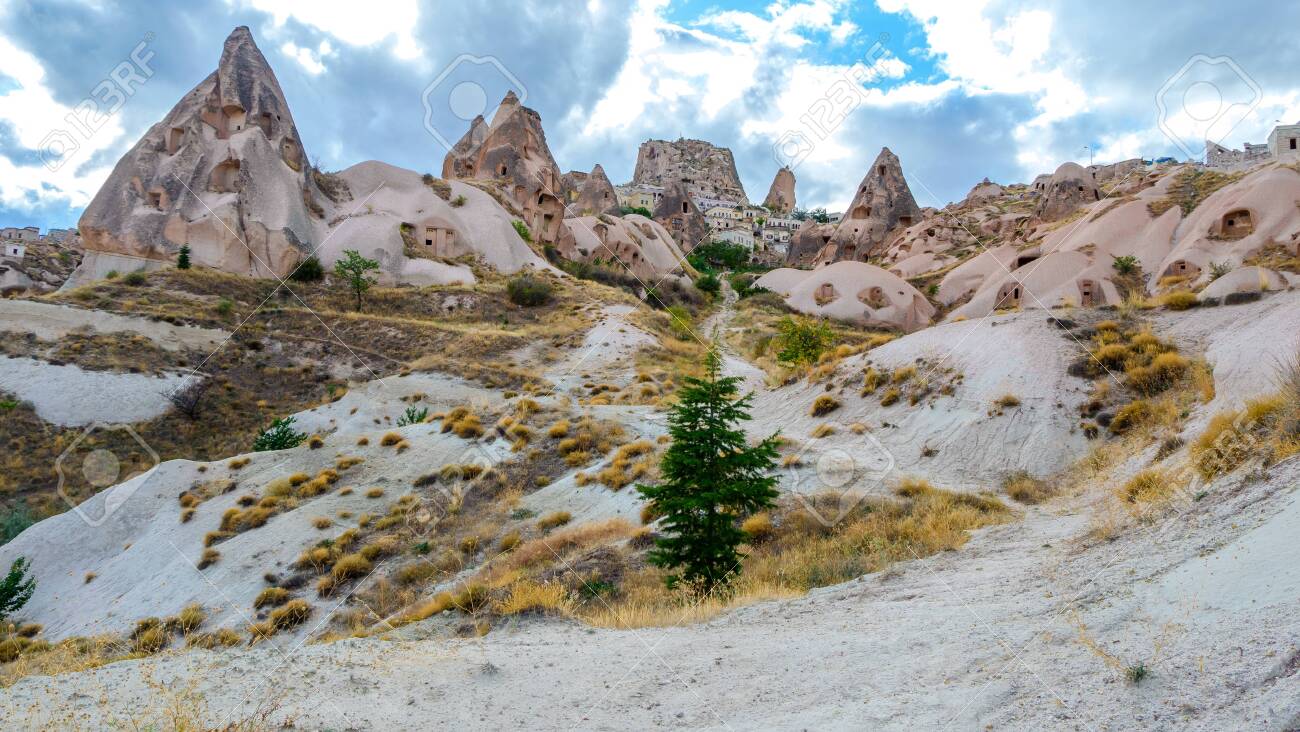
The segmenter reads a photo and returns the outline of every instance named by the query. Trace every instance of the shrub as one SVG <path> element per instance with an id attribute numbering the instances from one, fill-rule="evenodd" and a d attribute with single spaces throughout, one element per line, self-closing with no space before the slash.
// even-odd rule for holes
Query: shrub
<path id="1" fill-rule="evenodd" d="M 311 605 L 302 599 L 295 599 L 278 608 L 270 613 L 269 620 L 275 629 L 284 630 L 303 624 L 310 616 L 312 611 Z"/>
<path id="2" fill-rule="evenodd" d="M 833 345 L 834 336 L 829 326 L 825 322 L 787 316 L 777 322 L 778 335 L 774 338 L 777 351 L 777 360 L 782 363 L 810 365 L 817 362 L 823 353 Z"/>
<path id="3" fill-rule="evenodd" d="M 428 408 L 417 408 L 413 405 L 406 408 L 403 414 L 397 420 L 396 426 L 399 427 L 422 423 L 427 420 L 429 412 Z"/>
<path id="4" fill-rule="evenodd" d="M 191 267 L 191 248 L 187 245 L 182 245 L 179 250 L 177 261 L 177 268 L 181 270 L 189 270 Z"/>
<path id="5" fill-rule="evenodd" d="M 815 399 L 810 410 L 810 416 L 815 417 L 819 417 L 836 410 L 841 406 L 840 402 L 832 396 L 828 394 L 822 394 Z"/>
<path id="6" fill-rule="evenodd" d="M 1008 393 L 998 398 L 995 402 L 995 406 L 1002 408 L 1013 408 L 1021 405 L 1021 401 L 1016 395 Z"/>
<path id="7" fill-rule="evenodd" d="M 0 546 L 15 538 L 27 528 L 35 523 L 26 505 L 20 504 L 6 512 L 0 519 Z"/>
<path id="8" fill-rule="evenodd" d="M 1172 494 L 1174 485 L 1171 480 L 1161 471 L 1154 469 L 1147 469 L 1136 474 L 1119 489 L 1117 496 L 1124 502 L 1130 504 L 1146 504 L 1162 502 Z"/>
<path id="9" fill-rule="evenodd" d="M 293 426 L 296 417 L 291 416 L 274 420 L 270 426 L 260 431 L 253 444 L 253 450 L 257 452 L 290 449 L 297 446 L 307 439 L 307 434 L 294 431 Z"/>
<path id="10" fill-rule="evenodd" d="M 200 560 L 196 566 L 200 570 L 204 569 L 216 563 L 220 558 L 220 552 L 214 548 L 206 548 L 202 553 Z"/>
<path id="11" fill-rule="evenodd" d="M 1012 473 L 1003 481 L 1003 490 L 1010 498 L 1025 504 L 1037 504 L 1050 497 L 1051 492 L 1046 483 L 1036 478 L 1026 471 L 1021 470 Z"/>
<path id="12" fill-rule="evenodd" d="M 145 284 L 147 280 L 146 275 L 140 271 L 134 271 L 127 274 L 123 279 L 124 284 L 131 286 L 140 286 Z"/>
<path id="13" fill-rule="evenodd" d="M 681 340 L 688 341 L 694 338 L 694 332 L 691 326 L 692 322 L 692 316 L 689 310 L 685 307 L 681 305 L 672 305 L 665 309 L 666 314 L 670 317 L 670 325 L 675 336 Z"/>
<path id="14" fill-rule="evenodd" d="M 517 220 L 513 220 L 511 223 L 521 239 L 529 243 L 533 241 L 528 227 L 524 222 Z"/>
<path id="15" fill-rule="evenodd" d="M 710 295 L 717 295 L 721 290 L 721 283 L 717 276 L 711 273 L 706 273 L 695 281 L 695 286 L 701 291 Z"/>
<path id="16" fill-rule="evenodd" d="M 1127 385 L 1142 394 L 1148 396 L 1157 394 L 1170 388 L 1187 373 L 1190 363 L 1186 358 L 1176 353 L 1168 352 L 1156 356 L 1148 366 L 1136 366 L 1128 369 L 1125 373 Z"/>
<path id="17" fill-rule="evenodd" d="M 553 289 L 552 285 L 542 278 L 530 275 L 523 275 L 511 279 L 507 284 L 507 291 L 509 298 L 514 304 L 524 307 L 532 307 L 546 304 L 552 299 Z"/>
<path id="18" fill-rule="evenodd" d="M 741 525 L 741 530 L 746 535 L 749 542 L 753 544 L 760 544 L 769 540 L 775 535 L 775 527 L 769 514 L 765 513 L 759 513 L 746 518 Z"/>
<path id="19" fill-rule="evenodd" d="M 175 617 L 175 624 L 182 634 L 188 634 L 199 628 L 206 619 L 206 614 L 201 605 L 195 604 L 190 604 L 183 608 L 179 614 Z"/>
<path id="20" fill-rule="evenodd" d="M 1161 297 L 1160 303 L 1168 309 L 1178 311 L 1186 310 L 1196 306 L 1198 302 L 1196 295 L 1190 291 L 1184 290 L 1179 290 L 1168 293 Z"/>
<path id="21" fill-rule="evenodd" d="M 899 389 L 895 387 L 889 387 L 886 391 L 882 393 L 880 404 L 887 407 L 895 403 L 899 400 L 901 393 Z"/>
<path id="22" fill-rule="evenodd" d="M 1154 410 L 1150 402 L 1143 400 L 1135 400 L 1120 408 L 1110 422 L 1109 431 L 1114 434 L 1121 435 L 1126 433 L 1150 420 L 1154 415 Z"/>
<path id="23" fill-rule="evenodd" d="M 538 520 L 537 525 L 540 530 L 547 531 L 569 523 L 572 518 L 571 514 L 566 511 L 555 511 Z"/>
<path id="24" fill-rule="evenodd" d="M 289 600 L 290 595 L 288 590 L 278 587 L 268 587 L 261 591 L 255 599 L 253 603 L 254 608 L 260 608 L 269 606 L 273 607 L 282 605 Z"/>
<path id="25" fill-rule="evenodd" d="M 1139 265 L 1138 259 L 1134 256 L 1130 255 L 1126 255 L 1113 258 L 1112 266 L 1120 275 L 1126 275 L 1135 272 Z"/>
<path id="26" fill-rule="evenodd" d="M 332 577 L 337 581 L 343 581 L 367 575 L 372 569 L 371 562 L 358 553 L 341 556 L 334 565 L 331 571 Z"/>
<path id="27" fill-rule="evenodd" d="M 290 279 L 301 282 L 314 282 L 322 280 L 325 274 L 324 268 L 318 257 L 312 255 L 301 261 L 290 274 Z"/>

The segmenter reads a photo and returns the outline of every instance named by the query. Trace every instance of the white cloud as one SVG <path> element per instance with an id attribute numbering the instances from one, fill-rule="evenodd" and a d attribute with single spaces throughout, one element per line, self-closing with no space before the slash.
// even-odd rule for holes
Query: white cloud
<path id="1" fill-rule="evenodd" d="M 13 79 L 17 86 L 0 95 L 0 122 L 8 123 L 14 132 L 16 144 L 30 150 L 44 151 L 48 159 L 57 161 L 59 150 L 65 151 L 62 164 L 53 171 L 38 161 L 29 165 L 19 164 L 0 154 L 0 206 L 30 212 L 39 204 L 63 201 L 73 207 L 86 205 L 110 172 L 110 167 L 99 167 L 89 170 L 78 169 L 97 152 L 110 147 L 123 133 L 119 117 L 101 114 L 104 107 L 93 99 L 90 106 L 79 109 L 59 103 L 46 85 L 46 71 L 38 59 L 0 36 L 0 57 L 5 59 L 4 74 Z"/>
<path id="2" fill-rule="evenodd" d="M 309 48 L 299 46 L 292 41 L 286 41 L 281 47 L 282 53 L 298 62 L 309 74 L 318 75 L 324 72 L 327 68 L 323 62 L 325 57 L 333 55 L 334 49 L 327 39 L 320 43 L 315 51 Z"/>
<path id="3" fill-rule="evenodd" d="M 270 14 L 277 26 L 282 26 L 290 18 L 330 35 L 339 41 L 352 46 L 371 46 L 392 37 L 394 41 L 393 53 L 401 59 L 413 59 L 421 56 L 421 49 L 412 32 L 419 20 L 419 4 L 417 0 L 366 0 L 362 2 L 348 2 L 341 0 L 226 0 L 231 4 L 238 2 Z"/>

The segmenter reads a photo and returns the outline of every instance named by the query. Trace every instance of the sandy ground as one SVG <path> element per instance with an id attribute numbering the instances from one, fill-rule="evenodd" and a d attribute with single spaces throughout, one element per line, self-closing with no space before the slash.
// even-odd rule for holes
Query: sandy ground
<path id="1" fill-rule="evenodd" d="M 31 402 L 38 416 L 47 422 L 63 426 L 85 426 L 99 422 L 116 424 L 141 422 L 160 416 L 172 407 L 166 396 L 186 381 L 187 375 L 183 373 L 153 375 L 84 370 L 75 365 L 57 365 L 29 358 L 0 356 L 0 391 L 15 395 L 19 402 Z"/>
<path id="2" fill-rule="evenodd" d="M 30 333 L 43 340 L 57 340 L 68 333 L 84 330 L 102 333 L 128 332 L 143 335 L 167 350 L 194 349 L 212 351 L 230 335 L 223 330 L 174 325 L 166 322 L 120 315 L 102 311 L 80 309 L 64 305 L 28 300 L 0 300 L 0 331 Z"/>
<path id="3" fill-rule="evenodd" d="M 588 629 L 560 621 L 522 621 L 475 640 L 399 641 L 361 640 L 216 654 L 197 652 L 122 663 L 80 674 L 22 680 L 0 698 L 6 719 L 22 719 L 27 728 L 99 728 L 113 718 L 162 708 L 170 690 L 190 687 L 206 699 L 209 724 L 244 717 L 269 704 L 301 729 L 425 729 L 432 727 L 562 729 L 972 729 L 1159 730 L 1290 729 L 1300 722 L 1300 617 L 1295 612 L 1300 564 L 1271 561 L 1270 575 L 1244 587 L 1236 578 L 1259 556 L 1276 556 L 1278 538 L 1300 529 L 1300 505 L 1294 492 L 1300 466 L 1294 462 L 1251 486 L 1220 485 L 1210 498 L 1160 532 L 1138 528 L 1111 543 L 1085 546 L 1076 539 L 1085 525 L 1076 502 L 1032 510 L 1022 522 L 984 531 L 960 552 L 931 557 L 789 601 L 751 606 L 702 625 L 630 631 Z M 1124 683 L 1124 669 L 1139 662 L 1151 675 L 1137 686 Z M 1204 603 L 1205 596 L 1239 590 L 1250 595 Z"/>
<path id="4" fill-rule="evenodd" d="M 794 600 L 754 605 L 697 626 L 607 631 L 544 618 L 515 620 L 473 640 L 424 639 L 419 623 L 394 638 L 267 646 L 230 652 L 169 653 L 76 674 L 24 680 L 0 694 L 2 717 L 26 729 L 126 727 L 153 718 L 183 689 L 203 696 L 209 727 L 248 716 L 270 704 L 273 721 L 291 719 L 299 729 L 426 729 L 430 727 L 564 729 L 842 729 L 1286 730 L 1300 727 L 1300 571 L 1292 546 L 1300 526 L 1300 459 L 1254 476 L 1242 470 L 1175 504 L 1172 514 L 1133 524 L 1108 542 L 1087 538 L 1093 513 L 1108 484 L 1025 511 L 1023 520 L 979 532 L 964 549 L 914 561 Z M 1083 383 L 1065 375 L 1072 346 L 1042 313 L 1024 313 L 927 329 L 845 362 L 832 383 L 861 371 L 865 357 L 880 365 L 949 362 L 967 376 L 955 395 L 930 407 L 881 406 L 845 387 L 836 421 L 863 420 L 873 428 L 865 436 L 843 431 L 814 447 L 869 458 L 884 448 L 896 474 L 917 473 L 946 486 L 988 490 L 1006 470 L 1021 466 L 1046 475 L 1088 447 L 1070 428 Z M 223 545 L 223 561 L 199 574 L 189 565 L 201 535 L 239 492 L 206 502 L 194 524 L 176 523 L 175 487 L 192 481 L 192 463 L 165 463 L 121 505 L 121 521 L 88 530 L 72 513 L 46 520 L 0 550 L 0 563 L 20 552 L 37 553 L 45 567 L 30 611 L 56 637 L 125 625 L 132 617 L 168 613 L 216 588 L 247 609 L 263 568 L 291 558 L 311 537 L 315 502 Z M 413 448 L 401 457 L 355 448 L 356 432 L 379 431 L 406 391 L 418 388 L 438 404 L 499 397 L 436 376 L 358 388 L 336 403 L 300 416 L 304 424 L 334 430 L 323 450 L 262 454 L 247 471 L 311 469 L 338 453 L 362 453 L 364 478 L 406 484 L 418 466 L 462 460 L 467 443 L 410 426 Z M 1266 374 L 1289 340 L 1245 335 L 1231 323 L 1289 323 L 1299 309 L 1293 292 L 1253 304 L 1172 315 L 1156 329 L 1204 348 L 1215 368 L 1223 406 L 1270 388 Z M 779 430 L 800 437 L 822 420 L 806 416 L 808 405 L 826 386 L 802 384 L 764 392 L 756 399 L 754 434 Z M 631 514 L 637 507 L 631 493 L 577 488 L 566 478 L 528 497 L 530 508 L 572 510 L 579 519 Z M 571 358 L 591 349 L 617 356 L 630 333 L 612 312 Z M 651 433 L 663 427 L 634 407 L 604 407 L 602 412 Z M 990 401 L 1010 390 L 1023 399 L 1020 410 L 992 417 Z M 104 565 L 105 589 L 77 584 L 91 559 Z M 1126 670 L 1141 665 L 1150 673 L 1139 685 L 1125 682 Z M 921 444 L 939 449 L 929 458 L 917 454 Z M 801 478 L 783 474 L 787 490 Z"/>

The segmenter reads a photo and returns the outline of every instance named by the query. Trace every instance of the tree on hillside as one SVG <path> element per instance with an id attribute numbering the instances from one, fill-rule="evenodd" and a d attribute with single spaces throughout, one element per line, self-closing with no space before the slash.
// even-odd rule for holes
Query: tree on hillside
<path id="1" fill-rule="evenodd" d="M 834 333 L 825 321 L 806 319 L 797 319 L 787 316 L 777 322 L 778 335 L 775 340 L 778 362 L 799 365 L 810 365 L 816 363 L 824 352 L 834 344 Z"/>
<path id="2" fill-rule="evenodd" d="M 344 250 L 342 259 L 336 261 L 334 270 L 335 274 L 346 281 L 356 298 L 356 308 L 359 312 L 362 308 L 362 295 L 378 281 L 370 272 L 379 270 L 379 263 L 374 260 L 364 258 L 355 250 Z"/>
<path id="3" fill-rule="evenodd" d="M 669 433 L 673 439 L 660 464 L 662 479 L 657 485 L 637 485 L 637 489 L 649 502 L 651 511 L 662 517 L 663 534 L 647 557 L 652 564 L 676 571 L 666 578 L 670 588 L 683 584 L 699 597 L 725 585 L 738 570 L 743 555 L 737 549 L 746 537 L 737 524 L 750 514 L 771 507 L 776 496 L 776 476 L 770 475 L 776 464 L 778 437 L 774 435 L 751 447 L 739 423 L 750 419 L 750 395 L 737 398 L 739 377 L 721 377 L 721 359 L 716 346 L 708 353 L 705 378 L 688 377 L 679 394 L 679 402 L 668 411 Z"/>
<path id="4" fill-rule="evenodd" d="M 0 621 L 23 607 L 33 594 L 35 586 L 35 580 L 29 576 L 30 562 L 24 557 L 19 557 L 12 564 L 6 576 L 0 582 Z"/>
<path id="5" fill-rule="evenodd" d="M 191 253 L 191 248 L 187 245 L 182 245 L 179 251 L 177 263 L 177 268 L 183 270 L 187 270 L 191 268 L 191 261 L 190 257 Z"/>

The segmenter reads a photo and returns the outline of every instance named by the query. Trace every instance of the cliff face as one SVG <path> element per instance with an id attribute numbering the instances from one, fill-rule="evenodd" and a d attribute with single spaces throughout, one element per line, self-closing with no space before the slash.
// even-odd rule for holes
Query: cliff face
<path id="1" fill-rule="evenodd" d="M 226 39 L 218 68 L 181 100 L 119 162 L 78 223 L 88 260 L 100 255 L 126 257 L 145 264 L 173 260 L 182 245 L 189 245 L 196 264 L 256 276 L 286 275 L 310 248 L 320 208 L 318 191 L 309 174 L 306 155 L 279 83 L 246 27 L 238 27 Z"/>
<path id="2" fill-rule="evenodd" d="M 675 182 L 683 182 L 689 195 L 749 204 L 739 178 L 732 153 L 729 149 L 715 146 L 703 140 L 679 139 L 675 141 L 648 140 L 640 146 L 632 182 L 666 187 Z"/>

